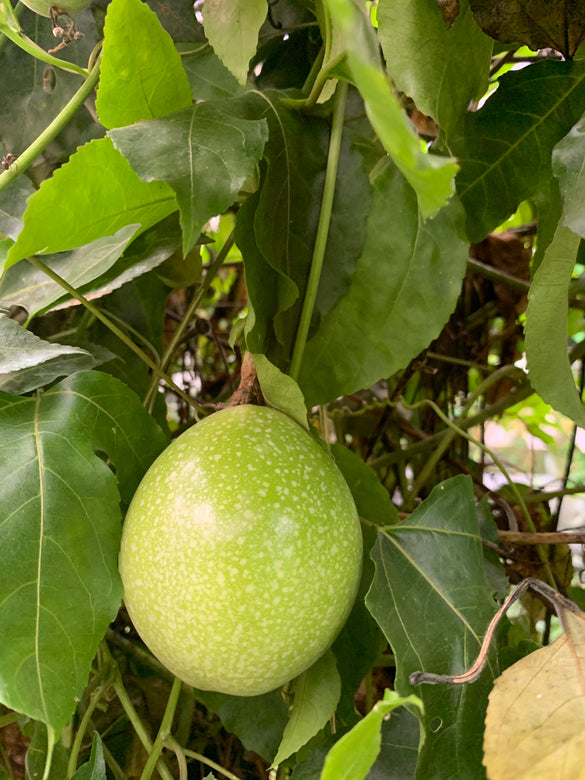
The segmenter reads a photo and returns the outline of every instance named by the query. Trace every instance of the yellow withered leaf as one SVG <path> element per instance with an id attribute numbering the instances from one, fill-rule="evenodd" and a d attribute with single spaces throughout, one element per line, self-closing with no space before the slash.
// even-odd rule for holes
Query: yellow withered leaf
<path id="1" fill-rule="evenodd" d="M 565 633 L 551 645 L 534 652 L 507 669 L 496 681 L 489 699 L 484 740 L 484 762 L 489 780 L 585 780 L 585 614 L 563 609 L 559 613 Z"/>

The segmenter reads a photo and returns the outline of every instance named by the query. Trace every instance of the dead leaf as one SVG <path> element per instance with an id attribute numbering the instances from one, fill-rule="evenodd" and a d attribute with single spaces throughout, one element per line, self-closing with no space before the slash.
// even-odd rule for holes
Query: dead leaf
<path id="1" fill-rule="evenodd" d="M 506 670 L 496 681 L 489 698 L 484 741 L 484 762 L 489 780 L 584 780 L 585 774 L 585 614 L 562 609 L 559 613 L 565 634 L 552 644 L 535 651 Z"/>
<path id="2" fill-rule="evenodd" d="M 460 4 L 459 0 L 437 0 L 437 3 L 441 11 L 446 28 L 450 29 L 460 12 Z"/>
<path id="3" fill-rule="evenodd" d="M 551 0 L 471 0 L 470 5 L 476 21 L 486 34 L 502 43 L 513 43 L 524 44 L 535 50 L 550 48 L 560 52 L 567 58 L 572 57 L 585 37 L 585 3 L 581 0 L 566 0 L 562 2 L 551 2 Z"/>

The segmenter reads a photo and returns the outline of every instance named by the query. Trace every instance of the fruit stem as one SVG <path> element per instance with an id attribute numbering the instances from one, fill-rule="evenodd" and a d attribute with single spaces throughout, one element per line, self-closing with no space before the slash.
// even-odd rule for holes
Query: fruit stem
<path id="1" fill-rule="evenodd" d="M 93 66 L 85 81 L 56 117 L 22 154 L 11 164 L 9 168 L 0 174 L 0 191 L 4 189 L 19 175 L 27 169 L 49 144 L 69 122 L 80 107 L 90 95 L 98 81 L 100 69 L 100 60 L 98 59 Z"/>
<path id="2" fill-rule="evenodd" d="M 182 681 L 175 676 L 171 689 L 161 724 L 158 733 L 143 770 L 140 780 L 150 780 L 162 752 L 164 740 L 170 736 L 174 716 L 182 686 Z"/>
<path id="3" fill-rule="evenodd" d="M 289 374 L 296 382 L 298 378 L 318 290 L 325 253 L 331 218 L 341 143 L 348 85 L 340 81 L 337 86 L 336 90 L 326 172 L 319 221 L 309 276 L 294 347 Z"/>

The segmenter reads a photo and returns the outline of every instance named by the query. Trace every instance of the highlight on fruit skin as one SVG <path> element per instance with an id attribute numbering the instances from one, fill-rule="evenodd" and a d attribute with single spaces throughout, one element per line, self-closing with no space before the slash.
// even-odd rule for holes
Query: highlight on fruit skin
<path id="1" fill-rule="evenodd" d="M 119 562 L 128 613 L 149 650 L 174 674 L 194 687 L 238 695 L 256 695 L 275 689 L 304 671 L 327 650 L 344 624 L 353 604 L 361 575 L 362 537 L 358 515 L 349 489 L 332 458 L 310 434 L 288 416 L 268 407 L 239 405 L 216 412 L 177 438 L 151 466 L 134 496 L 125 521 Z"/>

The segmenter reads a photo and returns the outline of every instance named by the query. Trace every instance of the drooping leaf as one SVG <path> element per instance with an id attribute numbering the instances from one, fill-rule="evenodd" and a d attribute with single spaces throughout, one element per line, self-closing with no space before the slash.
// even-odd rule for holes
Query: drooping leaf
<path id="1" fill-rule="evenodd" d="M 104 40 L 96 107 L 101 123 L 107 128 L 120 127 L 144 120 L 159 117 L 187 108 L 192 102 L 191 88 L 180 55 L 168 33 L 163 29 L 154 12 L 141 0 L 113 0 L 108 6 L 104 30 Z"/>
<path id="2" fill-rule="evenodd" d="M 93 736 L 92 748 L 89 761 L 78 768 L 73 776 L 72 780 L 106 780 L 106 767 L 103 752 L 103 748 L 101 738 L 97 730 Z"/>
<path id="3" fill-rule="evenodd" d="M 117 231 L 130 225 L 139 225 L 134 234 L 142 232 L 166 217 L 176 209 L 176 202 L 172 189 L 164 182 L 156 181 L 148 183 L 141 181 L 125 159 L 113 146 L 110 140 L 106 138 L 93 141 L 83 146 L 29 198 L 22 231 L 8 255 L 7 267 L 29 255 L 54 253 L 77 248 L 103 237 L 113 236 Z"/>
<path id="4" fill-rule="evenodd" d="M 340 682 L 333 654 L 329 651 L 294 681 L 294 700 L 289 720 L 286 726 L 273 764 L 278 765 L 298 750 L 323 728 L 334 712 L 340 695 Z"/>
<path id="5" fill-rule="evenodd" d="M 397 166 L 416 192 L 421 213 L 424 218 L 434 215 L 447 202 L 454 190 L 453 180 L 458 166 L 452 159 L 424 153 L 410 123 L 392 91 L 380 64 L 377 52 L 377 45 L 365 9 L 360 9 L 350 0 L 325 0 L 332 26 L 337 29 L 335 36 L 342 36 L 347 55 L 347 62 L 353 79 L 363 98 L 369 119 L 381 142 Z"/>
<path id="6" fill-rule="evenodd" d="M 571 58 L 585 38 L 585 8 L 580 0 L 571 0 L 561 3 L 552 3 L 547 0 L 471 0 L 471 6 L 478 25 L 489 35 L 502 43 L 513 43 L 525 45 L 534 50 L 550 48 L 563 53 L 566 58 Z"/>
<path id="7" fill-rule="evenodd" d="M 321 775 L 321 780 L 364 780 L 379 754 L 381 746 L 381 729 L 383 721 L 391 711 L 406 704 L 422 707 L 420 699 L 413 695 L 403 698 L 394 691 L 386 690 L 383 699 L 377 702 L 369 713 L 346 734 L 340 738 L 329 752 L 325 761 Z"/>
<path id="8" fill-rule="evenodd" d="M 197 691 L 196 695 L 206 708 L 218 715 L 225 729 L 239 738 L 246 749 L 256 752 L 269 762 L 276 753 L 283 736 L 283 732 L 288 720 L 288 709 L 279 690 L 252 697 L 243 697 L 207 691 Z"/>
<path id="9" fill-rule="evenodd" d="M 547 780 L 552 777 L 564 780 L 581 777 L 583 770 L 582 758 L 585 747 L 585 693 L 583 682 L 585 671 L 585 615 L 563 609 L 562 620 L 564 634 L 551 644 L 531 653 L 507 669 L 496 679 L 487 710 L 484 749 L 484 762 L 491 780 Z"/>
<path id="10" fill-rule="evenodd" d="M 471 482 L 467 477 L 455 477 L 439 485 L 406 521 L 379 532 L 373 556 L 377 572 L 365 602 L 390 642 L 396 661 L 396 690 L 402 697 L 414 692 L 408 682 L 409 674 L 417 670 L 431 670 L 438 673 L 457 674 L 469 668 L 478 654 L 482 636 L 496 609 L 485 577 L 482 550 Z M 426 685 L 416 689 L 424 704 L 423 724 L 425 740 L 420 753 L 417 775 L 421 777 L 436 777 L 436 768 L 441 767 L 441 777 L 482 777 L 481 756 L 484 717 L 488 694 L 497 671 L 491 661 L 479 681 L 467 686 Z"/>
<path id="11" fill-rule="evenodd" d="M 378 35 L 390 76 L 398 88 L 413 100 L 418 110 L 434 119 L 448 135 L 451 129 L 461 121 L 471 102 L 479 98 L 487 91 L 490 60 L 493 43 L 479 28 L 473 19 L 468 0 L 462 0 L 456 17 L 450 26 L 446 25 L 437 0 L 421 0 L 415 3 L 405 3 L 400 0 L 380 0 L 377 11 Z"/>
<path id="12" fill-rule="evenodd" d="M 308 428 L 307 415 L 307 410 L 302 393 L 296 382 L 288 375 L 283 373 L 267 359 L 263 354 L 251 354 L 263 395 L 268 405 L 281 411 L 294 419 L 303 427 Z"/>
<path id="13" fill-rule="evenodd" d="M 239 190 L 250 175 L 261 157 L 267 137 L 266 122 L 241 118 L 237 114 L 238 99 L 200 103 L 186 110 L 161 119 L 156 119 L 111 131 L 110 136 L 115 146 L 129 161 L 135 171 L 145 182 L 160 181 L 168 182 L 175 193 L 180 210 L 183 233 L 183 250 L 186 254 L 195 244 L 204 225 L 210 218 L 225 211 L 236 200 Z"/>
<path id="14" fill-rule="evenodd" d="M 67 378 L 44 393 L 31 398 L 0 394 L 0 559 L 0 635 L 0 700 L 6 705 L 52 727 L 58 733 L 65 727 L 87 682 L 91 662 L 108 624 L 117 612 L 123 592 L 116 564 L 121 530 L 120 497 L 127 503 L 146 468 L 166 443 L 165 437 L 128 387 L 109 376 L 96 372 L 82 372 Z M 116 475 L 96 453 L 105 453 L 116 469 Z"/>
<path id="15" fill-rule="evenodd" d="M 347 295 L 332 308 L 306 346 L 299 381 L 309 406 L 364 388 L 404 367 L 437 336 L 455 306 L 467 260 L 467 248 L 458 235 L 460 210 L 455 202 L 431 220 L 423 221 L 420 216 L 415 193 L 394 166 L 389 165 L 373 178 L 372 207 L 368 223 L 366 243 Z"/>
<path id="16" fill-rule="evenodd" d="M 249 68 L 249 62 L 256 51 L 259 30 L 266 18 L 268 7 L 267 0 L 206 0 L 203 10 L 203 22 L 206 36 L 218 57 L 234 75 L 240 84 L 245 85 Z"/>
<path id="17" fill-rule="evenodd" d="M 461 168 L 456 180 L 458 194 L 467 214 L 467 232 L 471 241 L 478 242 L 513 213 L 521 202 L 542 190 L 552 176 L 551 159 L 553 148 L 579 119 L 585 108 L 585 63 L 545 61 L 535 64 L 518 71 L 512 71 L 503 76 L 495 93 L 479 111 L 468 113 L 459 135 L 451 140 L 450 147 L 459 160 Z"/>
<path id="18" fill-rule="evenodd" d="M 47 384 L 59 377 L 92 368 L 113 356 L 106 350 L 102 350 L 101 359 L 85 349 L 44 341 L 11 319 L 0 315 L 0 389 L 7 393 L 22 394 Z"/>
<path id="19" fill-rule="evenodd" d="M 563 205 L 563 223 L 580 237 L 585 238 L 585 215 L 583 211 L 583 200 L 585 196 L 585 172 L 583 168 L 583 160 L 585 153 L 585 120 L 581 119 L 556 146 L 553 152 L 553 172 L 558 179 Z"/>
<path id="20" fill-rule="evenodd" d="M 585 411 L 575 385 L 567 350 L 568 292 L 580 240 L 569 228 L 559 225 L 552 242 L 548 247 L 531 283 L 526 314 L 525 339 L 528 372 L 532 386 L 544 401 L 572 419 L 579 425 L 585 425 Z"/>

